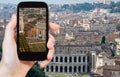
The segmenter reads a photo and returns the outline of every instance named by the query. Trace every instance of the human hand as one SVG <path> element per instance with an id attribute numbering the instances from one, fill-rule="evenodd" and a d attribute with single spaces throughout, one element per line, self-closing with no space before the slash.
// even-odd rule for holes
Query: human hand
<path id="1" fill-rule="evenodd" d="M 2 59 L 0 63 L 0 76 L 5 77 L 25 77 L 25 76 L 29 70 L 33 65 L 36 62 L 34 61 L 21 61 L 18 59 L 17 52 L 17 48 L 15 38 L 15 34 L 14 30 L 16 27 L 16 15 L 13 15 L 10 22 L 8 24 L 5 31 L 5 34 L 2 46 L 3 46 L 2 48 L 3 50 L 2 55 Z M 47 59 L 43 61 L 42 61 L 39 63 L 42 68 L 46 66 L 51 60 L 54 54 L 54 46 L 55 40 L 53 36 L 49 34 L 49 39 L 47 45 L 47 46 L 49 50 L 47 57 Z M 49 29 L 51 30 L 55 30 L 59 29 L 59 25 L 58 25 L 51 23 L 49 25 Z"/>

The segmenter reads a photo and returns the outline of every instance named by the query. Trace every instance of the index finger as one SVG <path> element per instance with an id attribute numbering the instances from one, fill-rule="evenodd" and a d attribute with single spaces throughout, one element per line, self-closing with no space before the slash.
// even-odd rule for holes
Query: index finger
<path id="1" fill-rule="evenodd" d="M 52 30 L 57 30 L 61 27 L 60 26 L 54 23 L 49 23 L 49 29 Z"/>

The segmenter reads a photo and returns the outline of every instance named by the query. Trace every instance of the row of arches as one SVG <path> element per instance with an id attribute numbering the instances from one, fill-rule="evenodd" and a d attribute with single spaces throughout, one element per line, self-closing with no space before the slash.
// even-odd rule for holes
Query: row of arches
<path id="1" fill-rule="evenodd" d="M 63 56 L 65 57 L 61 56 L 55 56 L 52 60 L 51 62 L 63 62 L 67 63 L 78 62 L 89 62 L 90 58 L 89 56 Z"/>
<path id="2" fill-rule="evenodd" d="M 46 72 L 54 72 L 67 73 L 85 73 L 90 71 L 90 70 L 89 66 L 84 65 L 82 66 L 47 66 L 46 68 Z"/>

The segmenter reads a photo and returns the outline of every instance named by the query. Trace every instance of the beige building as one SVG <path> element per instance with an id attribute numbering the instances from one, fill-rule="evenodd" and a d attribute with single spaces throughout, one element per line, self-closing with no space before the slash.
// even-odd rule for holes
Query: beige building
<path id="1" fill-rule="evenodd" d="M 38 21 L 36 24 L 36 38 L 38 38 L 39 40 L 39 38 L 43 40 L 46 40 L 46 24 L 47 23 L 43 22 Z"/>
<path id="2" fill-rule="evenodd" d="M 117 66 L 105 66 L 103 70 L 104 77 L 120 77 L 120 66 L 119 65 Z"/>
<path id="3" fill-rule="evenodd" d="M 61 46 L 55 46 L 55 55 L 52 61 L 45 69 L 46 72 L 52 72 L 67 73 L 74 73 L 72 74 L 79 73 L 86 73 L 90 72 L 91 64 L 90 65 L 91 60 L 90 62 L 91 59 L 90 54 L 89 54 L 91 50 L 91 45 L 81 45 L 83 46 L 77 45 L 63 45 Z"/>

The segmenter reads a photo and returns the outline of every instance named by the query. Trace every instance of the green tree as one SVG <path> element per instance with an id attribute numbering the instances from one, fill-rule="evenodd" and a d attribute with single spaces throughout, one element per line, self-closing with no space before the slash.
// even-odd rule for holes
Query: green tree
<path id="1" fill-rule="evenodd" d="M 106 38 L 107 37 L 103 36 L 101 42 L 101 44 L 105 44 L 106 42 Z"/>

